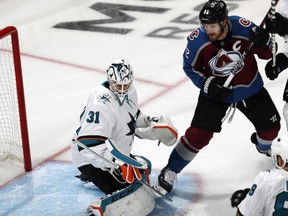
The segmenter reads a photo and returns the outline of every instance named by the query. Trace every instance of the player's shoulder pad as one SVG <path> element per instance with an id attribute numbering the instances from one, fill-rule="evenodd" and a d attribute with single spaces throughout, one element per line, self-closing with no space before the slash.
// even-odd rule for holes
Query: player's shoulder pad
<path id="1" fill-rule="evenodd" d="M 101 105 L 107 105 L 111 104 L 111 101 L 116 99 L 114 95 L 110 90 L 105 87 L 101 85 L 98 89 L 97 87 L 94 92 L 93 92 L 91 96 L 93 97 L 94 104 Z"/>
<path id="2" fill-rule="evenodd" d="M 240 25 L 244 27 L 248 27 L 252 25 L 254 25 L 254 23 L 250 20 L 246 18 L 234 15 L 233 16 L 229 16 L 229 18 L 230 22 L 234 25 Z"/>
<path id="3" fill-rule="evenodd" d="M 261 182 L 264 182 L 272 180 L 274 181 L 274 177 L 278 175 L 275 173 L 275 169 L 271 169 L 269 170 L 264 170 L 258 173 L 259 174 L 255 177 L 254 182 L 257 184 Z"/>
<path id="4" fill-rule="evenodd" d="M 229 20 L 232 26 L 232 31 L 234 36 L 235 35 L 246 36 L 250 34 L 250 30 L 255 24 L 250 20 L 243 17 L 237 16 L 229 16 Z"/>
<path id="5" fill-rule="evenodd" d="M 193 47 L 193 49 L 197 50 L 204 44 L 208 42 L 210 42 L 209 38 L 204 28 L 205 27 L 200 27 L 195 29 L 188 35 L 187 39 L 188 43 L 187 46 L 189 47 Z"/>

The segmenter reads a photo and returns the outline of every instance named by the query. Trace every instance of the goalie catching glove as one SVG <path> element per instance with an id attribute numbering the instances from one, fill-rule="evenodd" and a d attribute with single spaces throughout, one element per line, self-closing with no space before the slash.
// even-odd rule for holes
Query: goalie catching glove
<path id="1" fill-rule="evenodd" d="M 150 119 L 150 123 L 148 127 L 142 128 L 137 128 L 135 132 L 136 136 L 137 136 L 142 139 L 157 140 L 158 140 L 168 146 L 170 146 L 176 143 L 178 137 L 178 133 L 177 129 L 173 126 L 171 119 L 168 116 L 162 115 L 158 118 L 159 117 L 154 117 Z"/>

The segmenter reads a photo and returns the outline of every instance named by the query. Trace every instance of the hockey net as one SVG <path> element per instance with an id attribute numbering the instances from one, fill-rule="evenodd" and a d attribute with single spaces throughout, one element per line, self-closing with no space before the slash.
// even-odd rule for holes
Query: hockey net
<path id="1" fill-rule="evenodd" d="M 0 161 L 11 162 L 17 164 L 22 163 L 26 171 L 31 171 L 32 169 L 29 144 L 28 132 L 24 94 L 21 64 L 17 29 L 13 26 L 9 26 L 0 30 Z"/>

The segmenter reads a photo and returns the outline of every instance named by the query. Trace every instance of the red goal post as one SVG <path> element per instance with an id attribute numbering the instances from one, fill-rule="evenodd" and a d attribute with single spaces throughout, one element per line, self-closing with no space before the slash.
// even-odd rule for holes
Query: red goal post
<path id="1" fill-rule="evenodd" d="M 0 30 L 0 160 L 18 163 L 19 162 L 23 164 L 26 171 L 32 171 L 32 166 L 30 152 L 28 130 L 26 112 L 21 64 L 19 42 L 17 29 L 13 26 L 9 26 Z"/>

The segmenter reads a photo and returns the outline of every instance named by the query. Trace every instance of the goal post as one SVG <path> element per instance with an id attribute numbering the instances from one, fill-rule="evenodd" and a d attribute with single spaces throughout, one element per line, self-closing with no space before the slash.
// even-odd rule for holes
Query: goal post
<path id="1" fill-rule="evenodd" d="M 18 33 L 16 28 L 12 26 L 9 26 L 0 30 L 0 161 L 6 161 L 19 162 L 23 164 L 25 171 L 31 171 L 32 167 L 29 143 L 28 129 L 27 122 L 23 82 L 21 62 L 20 53 Z"/>

